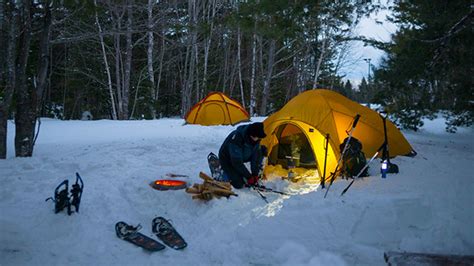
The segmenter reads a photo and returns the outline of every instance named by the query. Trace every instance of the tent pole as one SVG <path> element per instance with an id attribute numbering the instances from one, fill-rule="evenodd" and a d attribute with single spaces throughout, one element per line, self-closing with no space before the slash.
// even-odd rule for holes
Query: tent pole
<path id="1" fill-rule="evenodd" d="M 325 141 L 325 157 L 324 162 L 323 177 L 321 179 L 321 186 L 323 190 L 325 187 L 326 169 L 327 162 L 328 144 L 329 138 L 329 134 L 326 134 Z"/>

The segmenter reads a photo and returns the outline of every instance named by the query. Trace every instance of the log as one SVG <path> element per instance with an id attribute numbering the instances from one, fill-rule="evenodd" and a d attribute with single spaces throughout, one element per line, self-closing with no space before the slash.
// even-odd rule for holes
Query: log
<path id="1" fill-rule="evenodd" d="M 199 177 L 204 180 L 203 184 L 193 184 L 192 187 L 187 188 L 186 191 L 187 193 L 194 194 L 191 199 L 210 200 L 213 198 L 219 198 L 223 196 L 227 197 L 234 196 L 239 196 L 233 192 L 231 184 L 227 182 L 223 182 L 215 180 L 204 173 L 200 171 Z"/>
<path id="2" fill-rule="evenodd" d="M 200 193 L 202 194 L 197 194 L 192 196 L 192 199 L 209 200 L 212 199 L 213 195 L 210 193 Z"/>
<path id="3" fill-rule="evenodd" d="M 384 252 L 384 258 L 388 265 L 397 266 L 410 266 L 433 265 L 445 265 L 470 266 L 474 265 L 474 256 L 453 255 L 439 254 L 416 253 L 406 252 Z"/>
<path id="4" fill-rule="evenodd" d="M 215 180 L 214 179 L 210 177 L 206 174 L 202 172 L 200 172 L 199 175 L 199 177 L 205 181 L 205 183 L 207 182 L 219 187 L 223 188 L 224 189 L 231 189 L 231 184 L 228 182 L 223 182 Z"/>
<path id="5" fill-rule="evenodd" d="M 227 190 L 232 190 L 231 186 L 229 185 L 225 185 L 227 184 L 216 181 L 212 182 L 206 181 L 205 180 L 204 185 L 211 187 L 216 187 Z"/>
<path id="6" fill-rule="evenodd" d="M 204 180 L 211 181 L 215 180 L 214 179 L 210 177 L 206 174 L 202 172 L 200 172 L 199 175 L 199 177 L 203 179 Z"/>
<path id="7" fill-rule="evenodd" d="M 189 187 L 188 189 L 187 187 L 185 191 L 188 193 L 199 194 L 200 192 L 197 188 L 193 187 Z"/>
<path id="8" fill-rule="evenodd" d="M 192 197 L 193 201 L 195 199 L 204 200 L 203 195 L 201 194 L 195 194 L 197 195 L 193 195 Z"/>
<path id="9" fill-rule="evenodd" d="M 238 196 L 237 194 L 232 191 L 224 189 L 213 187 L 208 187 L 206 191 L 209 191 L 213 193 L 221 194 L 225 196 L 231 196 L 229 195 Z"/>

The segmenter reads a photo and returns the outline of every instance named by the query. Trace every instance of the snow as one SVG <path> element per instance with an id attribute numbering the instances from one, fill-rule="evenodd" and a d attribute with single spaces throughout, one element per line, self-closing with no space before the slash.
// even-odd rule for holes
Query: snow
<path id="1" fill-rule="evenodd" d="M 472 174 L 474 132 L 472 128 L 462 128 L 455 134 L 445 133 L 442 119 L 428 120 L 419 132 L 403 132 L 418 154 L 415 158 L 397 157 L 391 161 L 400 167 L 400 174 L 389 174 L 386 179 L 380 178 L 378 161 L 372 163 L 369 171 L 370 177 L 357 180 L 343 197 L 338 196 L 350 181 L 337 179 L 324 200 L 324 191 L 316 184 L 297 184 L 275 179 L 266 181 L 267 186 L 289 192 L 290 196 L 266 193 L 270 203 L 266 204 L 255 191 L 246 189 L 238 190 L 239 197 L 201 202 L 192 199 L 184 190 L 172 191 L 158 191 L 150 188 L 149 183 L 170 173 L 187 174 L 189 178 L 180 178 L 190 183 L 202 183 L 198 176 L 199 171 L 209 172 L 206 159 L 208 152 L 217 152 L 223 140 L 236 127 L 183 125 L 183 120 L 178 118 L 147 121 L 66 121 L 43 119 L 33 158 L 14 158 L 14 125 L 9 121 L 8 160 L 0 160 L 0 265 L 356 265 L 384 265 L 383 254 L 386 250 L 468 255 L 474 255 L 474 206 Z M 114 229 L 115 222 L 122 221 L 143 226 L 142 233 L 156 239 L 151 230 L 151 220 L 158 215 L 170 219 L 189 245 L 181 252 L 168 248 L 160 252 L 150 253 L 117 238 Z M 54 203 L 44 200 L 53 195 L 54 188 L 66 178 L 71 183 L 75 181 L 75 172 L 80 172 L 85 184 L 80 211 L 69 216 L 64 212 L 54 214 Z M 254 118 L 255 122 L 265 118 Z"/>

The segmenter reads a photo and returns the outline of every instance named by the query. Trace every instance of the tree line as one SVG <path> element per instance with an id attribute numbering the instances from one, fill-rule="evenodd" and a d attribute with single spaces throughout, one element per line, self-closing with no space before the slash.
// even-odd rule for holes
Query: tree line
<path id="1" fill-rule="evenodd" d="M 388 71 L 397 71 L 389 61 L 399 49 L 401 37 L 396 37 L 394 43 L 382 44 L 355 35 L 354 28 L 360 18 L 383 8 L 379 1 L 361 0 L 322 1 L 248 0 L 95 0 L 85 1 L 65 0 L 61 1 L 45 0 L 5 0 L 0 3 L 0 133 L 0 158 L 6 158 L 6 141 L 7 119 L 15 118 L 15 156 L 31 156 L 41 117 L 54 117 L 62 119 L 79 119 L 84 111 L 89 111 L 94 119 L 150 119 L 172 116 L 184 116 L 189 108 L 211 91 L 221 91 L 238 100 L 253 115 L 267 115 L 277 110 L 298 93 L 313 88 L 332 89 L 360 102 L 379 101 L 402 115 L 419 98 L 413 97 L 394 107 L 388 99 L 404 98 L 393 92 L 394 83 L 383 79 Z M 350 62 L 351 44 L 355 39 L 386 50 L 389 55 L 380 69 L 374 69 L 374 78 L 364 81 L 371 86 L 354 88 L 350 82 L 345 81 L 341 69 Z M 462 39 L 460 29 L 445 41 L 445 46 L 451 45 L 453 39 Z M 411 86 L 405 90 L 418 96 L 420 88 Z M 406 11 L 394 9 L 394 21 Z M 446 107 L 435 102 L 431 109 Z M 443 79 L 446 84 L 455 80 Z M 403 0 L 394 7 L 403 6 Z M 404 75 L 397 82 L 403 83 Z"/>
<path id="2" fill-rule="evenodd" d="M 396 0 L 392 8 L 391 21 L 399 26 L 398 31 L 393 35 L 391 43 L 375 44 L 386 52 L 383 62 L 374 72 L 372 83 L 367 93 L 369 101 L 381 103 L 390 113 L 394 114 L 396 119 L 403 127 L 416 130 L 423 125 L 421 118 L 432 115 L 442 109 L 446 120 L 446 131 L 455 133 L 457 126 L 471 126 L 473 121 L 474 101 L 474 92 L 472 82 L 473 73 L 472 66 L 474 39 L 472 32 L 472 20 L 474 16 L 474 10 L 471 1 L 461 0 L 452 1 L 442 0 L 425 1 L 421 0 L 414 0 L 410 1 Z"/>

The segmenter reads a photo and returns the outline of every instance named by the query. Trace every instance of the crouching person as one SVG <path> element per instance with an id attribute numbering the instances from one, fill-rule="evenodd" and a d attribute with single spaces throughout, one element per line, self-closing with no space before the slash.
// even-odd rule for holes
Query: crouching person
<path id="1" fill-rule="evenodd" d="M 224 173 L 224 179 L 229 180 L 234 188 L 239 189 L 247 185 L 251 186 L 258 183 L 260 169 L 266 148 L 260 145 L 260 140 L 266 136 L 264 130 L 263 123 L 259 122 L 240 126 L 237 129 L 230 133 L 223 143 L 219 151 L 219 158 L 222 169 Z M 250 162 L 250 172 L 243 163 Z"/>

